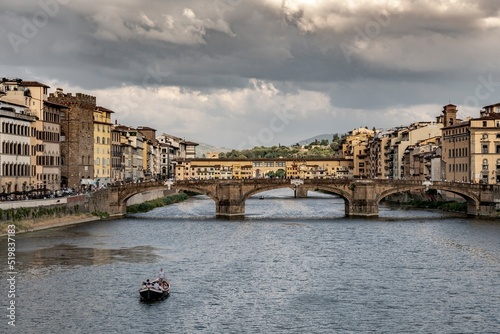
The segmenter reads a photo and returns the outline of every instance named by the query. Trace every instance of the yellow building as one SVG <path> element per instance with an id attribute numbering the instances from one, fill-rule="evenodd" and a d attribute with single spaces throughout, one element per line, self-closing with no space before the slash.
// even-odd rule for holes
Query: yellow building
<path id="1" fill-rule="evenodd" d="M 489 184 L 500 184 L 500 103 L 496 104 L 484 107 L 479 118 L 470 119 L 470 157 L 471 161 L 470 172 L 472 182 L 479 182 Z"/>
<path id="2" fill-rule="evenodd" d="M 251 160 L 239 159 L 232 160 L 210 159 L 178 159 L 176 165 L 175 176 L 177 180 L 202 179 L 241 179 L 260 178 L 277 177 L 310 179 L 315 178 L 347 178 L 352 176 L 352 160 L 344 159 L 315 159 L 307 160 L 285 159 L 277 158 L 279 159 L 255 159 Z"/>
<path id="3" fill-rule="evenodd" d="M 365 128 L 358 128 L 349 132 L 342 142 L 342 147 L 341 156 L 345 159 L 353 160 L 353 164 L 352 175 L 357 178 L 367 177 L 370 171 L 369 146 L 372 141 L 375 134 L 375 131 Z"/>
<path id="4" fill-rule="evenodd" d="M 105 185 L 111 182 L 111 124 L 112 126 L 111 118 L 111 114 L 115 112 L 100 106 L 97 106 L 94 112 L 94 180 L 97 186 Z"/>
<path id="5" fill-rule="evenodd" d="M 67 107 L 47 101 L 47 94 L 49 86 L 36 81 L 24 81 L 20 79 L 9 79 L 3 78 L 0 83 L 0 90 L 4 93 L 2 99 L 3 101 L 25 106 L 29 115 L 36 117 L 36 121 L 32 123 L 30 131 L 31 135 L 30 170 L 30 175 L 31 179 L 28 186 L 31 191 L 35 189 L 40 190 L 54 191 L 60 189 L 61 179 L 61 138 L 60 115 L 62 110 L 67 109 Z"/>
<path id="6" fill-rule="evenodd" d="M 456 119 L 456 108 L 452 105 L 445 106 L 444 112 L 446 125 L 443 129 L 442 155 L 445 166 L 445 179 L 467 182 L 475 182 L 487 184 L 500 184 L 500 103 L 492 105 L 485 106 L 481 112 L 479 118 L 472 118 L 461 122 Z"/>

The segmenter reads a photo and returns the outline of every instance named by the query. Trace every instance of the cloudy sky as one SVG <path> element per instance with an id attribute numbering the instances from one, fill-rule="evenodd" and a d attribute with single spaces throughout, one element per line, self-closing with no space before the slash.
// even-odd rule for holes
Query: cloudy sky
<path id="1" fill-rule="evenodd" d="M 123 125 L 147 126 L 194 141 L 233 148 L 289 144 L 323 133 L 344 133 L 358 126 L 385 128 L 434 119 L 449 102 L 458 105 L 460 117 L 477 117 L 480 107 L 500 101 L 500 1 L 496 0 L 161 0 L 25 0 L 27 1 L 0 1 L 0 76 L 36 80 L 71 93 L 81 92 L 96 95 L 98 104 L 115 111 L 114 118 Z"/>

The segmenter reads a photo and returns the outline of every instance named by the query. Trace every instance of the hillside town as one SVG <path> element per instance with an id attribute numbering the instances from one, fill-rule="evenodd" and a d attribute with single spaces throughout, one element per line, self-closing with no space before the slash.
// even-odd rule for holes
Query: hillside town
<path id="1" fill-rule="evenodd" d="M 345 134 L 331 157 L 311 158 L 306 156 L 244 159 L 220 159 L 217 151 L 204 158 L 196 158 L 196 143 L 170 134 L 156 134 L 157 130 L 146 126 L 119 125 L 114 116 L 115 112 L 98 104 L 96 97 L 80 93 L 66 93 L 61 87 L 49 94 L 49 86 L 40 82 L 18 79 L 2 78 L 0 85 L 0 114 L 2 127 L 0 135 L 2 146 L 0 157 L 0 198 L 32 198 L 65 191 L 87 191 L 114 184 L 174 179 L 237 179 L 275 177 L 288 178 L 328 178 L 442 180 L 491 184 L 500 184 L 500 103 L 485 106 L 476 118 L 457 119 L 457 105 L 446 104 L 433 121 L 421 122 L 386 130 L 358 128 Z"/>

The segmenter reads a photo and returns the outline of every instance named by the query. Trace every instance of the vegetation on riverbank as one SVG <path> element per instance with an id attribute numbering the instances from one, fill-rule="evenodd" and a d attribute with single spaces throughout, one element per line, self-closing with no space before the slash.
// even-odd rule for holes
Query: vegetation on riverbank
<path id="1" fill-rule="evenodd" d="M 76 214 L 81 213 L 81 209 L 79 205 L 77 205 L 70 207 L 66 205 L 56 205 L 58 206 L 36 207 L 29 207 L 27 208 L 23 207 L 4 210 L 0 209 L 0 221 L 11 221 L 13 222 L 31 219 L 42 219 L 46 218 L 59 217 L 63 216 Z"/>
<path id="2" fill-rule="evenodd" d="M 180 194 L 176 194 L 162 198 L 159 198 L 155 200 L 149 201 L 139 204 L 127 206 L 127 213 L 136 213 L 147 212 L 152 210 L 158 207 L 162 207 L 168 205 L 183 201 L 189 198 L 188 194 L 182 193 L 178 193 Z"/>
<path id="3" fill-rule="evenodd" d="M 16 234 L 45 229 L 76 224 L 93 221 L 100 219 L 101 218 L 96 217 L 89 213 L 73 213 L 66 215 L 59 215 L 47 216 L 40 218 L 28 218 L 12 221 L 8 221 L 0 222 L 0 236 L 6 235 L 8 227 L 12 225 L 15 225 Z"/>
<path id="4" fill-rule="evenodd" d="M 436 209 L 453 212 L 460 212 L 467 213 L 467 202 L 443 201 L 433 201 L 417 200 L 413 199 L 399 204 L 403 205 L 402 206 L 415 208 Z"/>

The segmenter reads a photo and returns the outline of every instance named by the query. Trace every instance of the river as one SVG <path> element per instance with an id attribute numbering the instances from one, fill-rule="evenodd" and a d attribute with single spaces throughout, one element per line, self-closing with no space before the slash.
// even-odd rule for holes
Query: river
<path id="1" fill-rule="evenodd" d="M 438 211 L 404 210 L 381 206 L 379 218 L 345 218 L 343 199 L 311 191 L 308 199 L 293 199 L 291 190 L 278 190 L 264 193 L 265 199 L 251 198 L 246 203 L 246 219 L 238 221 L 216 220 L 214 201 L 199 195 L 184 202 L 118 220 L 100 221 L 16 235 L 16 298 L 7 299 L 8 291 L 6 256 L 2 266 L 2 322 L 0 332 L 25 333 L 498 333 L 500 329 L 500 224 L 498 220 L 478 220 Z M 172 285 L 170 297 L 161 302 L 145 303 L 139 300 L 138 288 L 141 281 L 155 276 L 160 267 L 164 268 Z M 15 327 L 9 326 L 7 303 L 15 299 Z M 7 248 L 6 238 L 1 238 L 0 246 L 4 255 Z"/>

